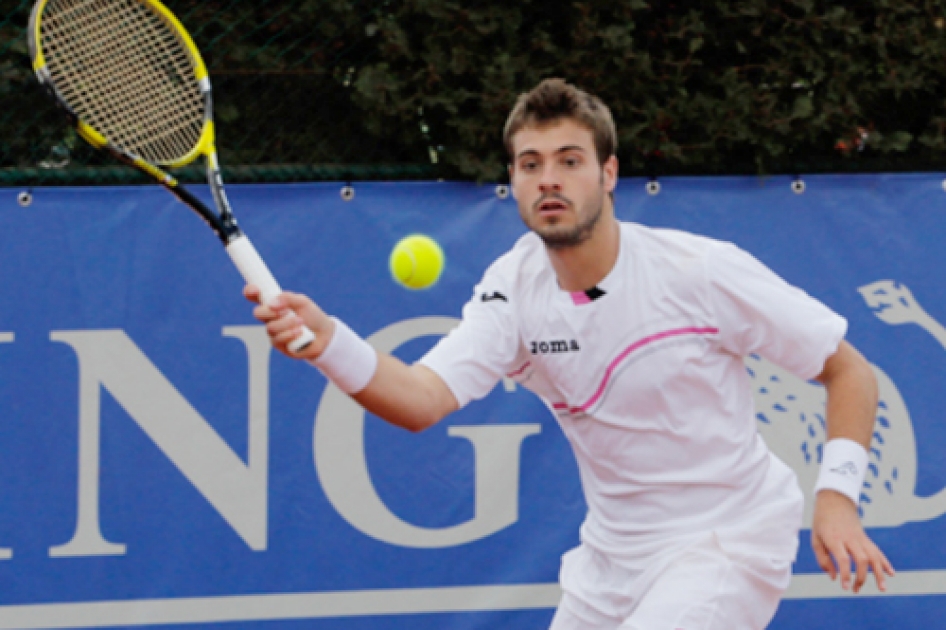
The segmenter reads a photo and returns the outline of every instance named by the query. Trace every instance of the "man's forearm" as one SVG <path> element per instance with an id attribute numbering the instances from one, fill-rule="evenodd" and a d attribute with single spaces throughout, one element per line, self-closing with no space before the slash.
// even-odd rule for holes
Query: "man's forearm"
<path id="1" fill-rule="evenodd" d="M 457 400 L 442 379 L 434 372 L 422 364 L 407 365 L 398 359 L 387 354 L 379 354 L 377 370 L 366 388 L 351 396 L 368 411 L 395 425 L 411 431 L 420 431 L 427 428 L 458 408 Z"/>
<path id="2" fill-rule="evenodd" d="M 825 369 L 818 378 L 825 386 L 827 394 L 827 439 L 846 438 L 860 443 L 865 449 L 869 449 L 872 436 L 878 399 L 878 391 L 876 378 L 869 364 L 859 352 L 846 342 L 842 341 L 837 352 L 826 361 Z"/>

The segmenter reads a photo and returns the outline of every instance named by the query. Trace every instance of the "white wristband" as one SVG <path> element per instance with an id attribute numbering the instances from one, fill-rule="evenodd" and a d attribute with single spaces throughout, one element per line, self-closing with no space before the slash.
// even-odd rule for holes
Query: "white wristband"
<path id="1" fill-rule="evenodd" d="M 378 362 L 377 354 L 373 347 L 355 333 L 342 321 L 333 317 L 335 328 L 333 335 L 327 346 L 320 356 L 309 361 L 342 391 L 350 395 L 360 392 L 368 385 L 376 370 Z"/>
<path id="2" fill-rule="evenodd" d="M 859 503 L 860 493 L 864 481 L 868 460 L 868 454 L 862 445 L 852 440 L 844 438 L 835 438 L 827 442 L 824 446 L 821 466 L 819 476 L 814 489 L 815 494 L 824 489 L 830 489 L 841 493 L 850 498 L 857 507 Z"/>

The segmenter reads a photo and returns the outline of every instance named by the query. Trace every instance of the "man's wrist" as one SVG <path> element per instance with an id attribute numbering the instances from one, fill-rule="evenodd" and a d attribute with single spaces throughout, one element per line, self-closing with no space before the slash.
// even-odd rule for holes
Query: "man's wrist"
<path id="1" fill-rule="evenodd" d="M 344 393 L 351 395 L 362 391 L 368 384 L 374 375 L 378 362 L 377 353 L 373 347 L 355 333 L 343 322 L 333 316 L 335 327 L 331 340 L 319 357 L 308 361 L 317 368 Z"/>
<path id="2" fill-rule="evenodd" d="M 847 497 L 857 506 L 864 480 L 868 461 L 868 454 L 862 445 L 852 440 L 845 438 L 835 438 L 825 443 L 823 448 L 821 468 L 814 490 L 815 494 L 826 489 L 834 490 Z"/>

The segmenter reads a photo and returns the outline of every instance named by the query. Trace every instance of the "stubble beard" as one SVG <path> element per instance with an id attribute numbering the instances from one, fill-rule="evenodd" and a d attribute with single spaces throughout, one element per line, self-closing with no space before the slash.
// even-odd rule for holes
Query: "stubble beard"
<path id="1" fill-rule="evenodd" d="M 537 221 L 526 220 L 527 226 L 542 239 L 546 246 L 552 250 L 562 250 L 578 246 L 590 238 L 603 213 L 604 193 L 602 188 L 598 197 L 588 202 L 579 213 L 579 222 L 572 226 L 564 226 L 552 224 L 539 225 Z M 560 196 L 552 196 L 572 206 L 571 202 Z M 537 206 L 548 197 L 537 201 Z"/>

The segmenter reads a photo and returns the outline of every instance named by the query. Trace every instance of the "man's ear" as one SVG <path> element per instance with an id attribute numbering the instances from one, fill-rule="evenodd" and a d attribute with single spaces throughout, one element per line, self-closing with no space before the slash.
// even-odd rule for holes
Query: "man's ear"
<path id="1" fill-rule="evenodd" d="M 612 193 L 616 187 L 617 183 L 619 168 L 618 158 L 614 155 L 612 155 L 602 164 L 602 176 L 603 182 L 606 192 Z"/>
<path id="2" fill-rule="evenodd" d="M 509 186 L 512 197 L 516 200 L 516 190 L 514 184 L 514 178 L 515 170 L 514 166 L 511 162 L 507 167 L 509 178 L 510 186 Z"/>

